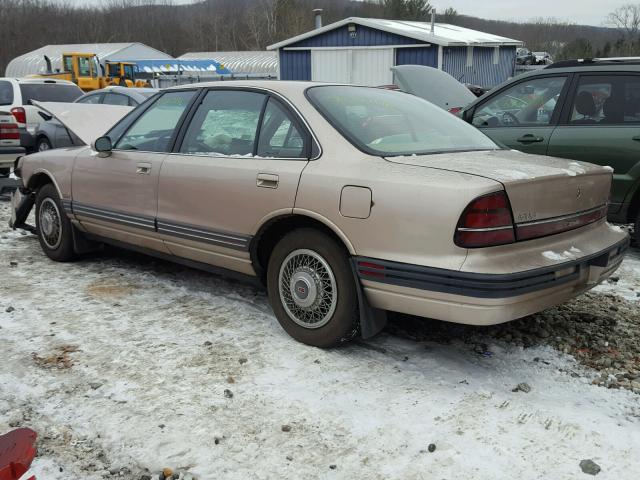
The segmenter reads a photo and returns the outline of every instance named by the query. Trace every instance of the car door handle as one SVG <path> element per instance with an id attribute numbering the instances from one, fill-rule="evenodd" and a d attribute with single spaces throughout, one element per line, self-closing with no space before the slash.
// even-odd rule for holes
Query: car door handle
<path id="1" fill-rule="evenodd" d="M 279 183 L 279 176 L 274 174 L 259 173 L 257 176 L 257 186 L 264 188 L 277 188 Z"/>
<path id="2" fill-rule="evenodd" d="M 142 175 L 147 175 L 150 173 L 151 169 L 151 164 L 149 163 L 137 163 L 136 173 Z"/>
<path id="3" fill-rule="evenodd" d="M 640 141 L 640 135 L 639 135 L 632 137 L 632 140 L 636 141 Z"/>
<path id="4" fill-rule="evenodd" d="M 524 144 L 541 142 L 545 139 L 544 138 L 539 136 L 535 136 L 531 134 L 527 134 L 517 139 L 518 143 L 524 143 Z"/>

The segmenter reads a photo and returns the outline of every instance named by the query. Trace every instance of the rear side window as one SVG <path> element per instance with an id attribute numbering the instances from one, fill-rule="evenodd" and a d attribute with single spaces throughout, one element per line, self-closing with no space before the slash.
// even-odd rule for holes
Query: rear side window
<path id="1" fill-rule="evenodd" d="M 12 105 L 14 98 L 13 87 L 11 83 L 7 81 L 0 80 L 0 105 Z"/>
<path id="2" fill-rule="evenodd" d="M 249 155 L 253 154 L 258 125 L 266 97 L 262 94 L 253 92 L 220 90 L 208 92 L 195 114 L 186 132 L 180 151 L 187 154 Z"/>
<path id="3" fill-rule="evenodd" d="M 596 125 L 640 123 L 640 76 L 622 75 L 608 75 L 596 76 L 586 75 L 581 77 L 574 97 L 569 124 L 574 125 Z"/>
<path id="4" fill-rule="evenodd" d="M 69 103 L 74 101 L 85 93 L 75 85 L 51 83 L 21 83 L 20 88 L 23 104 L 28 104 L 31 100 L 46 102 L 58 102 Z"/>
<path id="5" fill-rule="evenodd" d="M 287 158 L 301 158 L 306 157 L 305 152 L 305 141 L 302 130 L 298 124 L 282 106 L 278 101 L 271 97 L 266 107 L 260 133 L 257 151 L 257 155 L 264 157 Z"/>
<path id="6" fill-rule="evenodd" d="M 121 150 L 136 150 L 154 152 L 167 152 L 170 142 L 176 127 L 194 95 L 195 91 L 185 91 L 167 92 L 158 98 L 133 124 L 117 143 L 115 148 Z M 115 136 L 113 132 L 118 130 L 117 124 L 110 134 Z"/>

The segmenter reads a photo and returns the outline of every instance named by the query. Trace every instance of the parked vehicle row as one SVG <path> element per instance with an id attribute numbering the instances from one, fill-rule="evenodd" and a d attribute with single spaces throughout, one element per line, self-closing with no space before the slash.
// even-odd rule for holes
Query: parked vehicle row
<path id="1" fill-rule="evenodd" d="M 518 318 L 572 298 L 611 275 L 621 263 L 629 236 L 605 223 L 612 169 L 586 163 L 524 153 L 502 148 L 476 128 L 435 105 L 406 93 L 376 88 L 301 82 L 235 82 L 192 85 L 165 90 L 132 110 L 125 109 L 119 122 L 98 113 L 108 106 L 38 104 L 57 117 L 88 146 L 41 152 L 21 158 L 17 169 L 24 186 L 13 197 L 12 226 L 27 228 L 24 221 L 35 203 L 36 229 L 42 249 L 52 260 L 65 261 L 106 242 L 202 268 L 245 275 L 264 283 L 278 321 L 292 337 L 309 344 L 327 348 L 358 336 L 373 336 L 384 324 L 384 311 L 389 310 L 468 324 L 494 324 Z"/>
<path id="2" fill-rule="evenodd" d="M 76 99 L 73 103 L 88 104 L 96 104 L 129 106 L 134 107 L 145 101 L 159 90 L 152 88 L 131 88 L 114 86 L 91 92 Z M 76 145 L 84 144 L 64 126 L 60 121 L 41 111 L 39 115 L 43 118 L 36 131 L 36 151 L 42 151 L 49 150 L 53 148 L 61 148 Z"/>
<path id="3" fill-rule="evenodd" d="M 516 64 L 519 65 L 529 66 L 534 65 L 549 65 L 553 63 L 553 59 L 550 53 L 543 51 L 539 51 L 533 52 L 526 48 L 518 48 L 516 51 Z"/>
<path id="4" fill-rule="evenodd" d="M 527 153 L 552 156 L 612 167 L 614 172 L 608 218 L 615 223 L 635 223 L 635 232 L 640 232 L 640 66 L 631 61 L 602 59 L 585 62 L 572 61 L 555 63 L 544 69 L 530 72 L 513 78 L 481 97 L 470 102 L 464 88 L 452 77 L 427 67 L 410 66 L 415 75 L 403 75 L 403 67 L 396 67 L 401 76 L 403 90 L 417 95 L 450 110 L 478 128 L 498 144 Z M 438 89 L 431 89 L 426 86 L 438 83 Z M 441 101 L 442 97 L 448 99 L 445 106 Z"/>

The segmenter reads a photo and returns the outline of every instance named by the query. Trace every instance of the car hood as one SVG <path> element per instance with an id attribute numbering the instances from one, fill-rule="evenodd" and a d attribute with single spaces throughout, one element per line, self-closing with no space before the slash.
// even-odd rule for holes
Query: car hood
<path id="1" fill-rule="evenodd" d="M 91 145 L 93 141 L 103 135 L 116 123 L 131 111 L 135 107 L 97 104 L 66 103 L 52 102 L 42 102 L 32 101 L 34 105 L 53 116 L 87 145 Z"/>
<path id="2" fill-rule="evenodd" d="M 502 184 L 508 195 L 516 223 L 552 218 L 584 211 L 605 205 L 608 199 L 613 170 L 609 167 L 545 156 L 527 154 L 513 150 L 494 150 L 441 154 L 387 157 L 387 160 L 391 162 L 465 173 L 492 179 Z"/>
<path id="3" fill-rule="evenodd" d="M 444 71 L 430 67 L 415 65 L 403 65 L 390 68 L 395 76 L 395 81 L 402 91 L 415 95 L 428 101 L 446 110 L 453 108 L 464 107 L 473 101 L 476 97 L 466 86 Z"/>

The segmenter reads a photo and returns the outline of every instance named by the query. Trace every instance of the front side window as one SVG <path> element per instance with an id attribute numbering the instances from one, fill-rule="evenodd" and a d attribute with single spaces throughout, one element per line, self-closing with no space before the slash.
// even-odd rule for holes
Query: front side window
<path id="1" fill-rule="evenodd" d="M 218 90 L 208 92 L 195 114 L 186 132 L 180 149 L 180 153 L 191 154 L 211 154 L 239 156 L 248 156 L 253 154 L 260 117 L 266 97 L 260 93 L 243 91 Z"/>
<path id="2" fill-rule="evenodd" d="M 118 141 L 114 148 L 120 150 L 135 150 L 155 152 L 167 152 L 170 146 L 170 142 L 177 125 L 194 95 L 196 91 L 191 90 L 187 91 L 166 92 L 161 96 L 141 115 Z M 110 134 L 118 130 L 117 124 Z"/>
<path id="3" fill-rule="evenodd" d="M 536 126 L 545 126 L 550 124 L 558 103 L 561 92 L 566 81 L 566 77 L 545 77 L 521 82 L 506 89 L 494 96 L 485 103 L 476 108 L 472 121 L 473 125 L 480 128 L 489 127 Z"/>
<path id="4" fill-rule="evenodd" d="M 90 95 L 86 95 L 76 101 L 76 103 L 92 104 L 96 104 L 100 103 L 100 100 L 102 96 L 102 94 L 94 94 Z"/>
<path id="5" fill-rule="evenodd" d="M 310 101 L 344 137 L 361 150 L 372 155 L 387 156 L 437 153 L 459 151 L 494 150 L 499 148 L 493 141 L 472 126 L 448 112 L 425 100 L 403 92 L 375 88 L 348 86 L 321 86 L 308 88 L 307 95 Z"/>
<path id="6" fill-rule="evenodd" d="M 111 93 L 106 93 L 103 100 L 103 104 L 115 105 L 126 106 L 130 106 L 129 99 L 127 96 L 121 94 Z"/>

